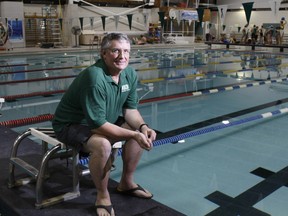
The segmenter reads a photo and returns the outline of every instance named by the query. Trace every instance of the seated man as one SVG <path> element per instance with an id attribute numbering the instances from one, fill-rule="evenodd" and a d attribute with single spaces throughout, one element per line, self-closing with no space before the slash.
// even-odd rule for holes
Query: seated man
<path id="1" fill-rule="evenodd" d="M 123 147 L 122 155 L 123 163 L 123 170 L 122 177 L 116 191 L 147 199 L 151 198 L 152 194 L 134 182 L 133 174 L 140 159 L 143 150 L 151 150 L 153 141 L 156 137 L 155 131 L 151 129 L 145 123 L 141 115 L 137 109 L 138 102 L 138 98 L 136 90 L 137 86 L 137 75 L 134 69 L 128 66 L 130 50 L 130 41 L 127 35 L 119 33 L 106 34 L 101 43 L 101 59 L 81 72 L 74 80 L 64 95 L 57 107 L 53 121 L 53 127 L 59 140 L 75 148 L 79 151 L 90 153 L 89 167 L 91 176 L 96 187 L 97 195 L 95 206 L 97 215 L 106 216 L 114 216 L 115 214 L 110 198 L 110 195 L 107 188 L 111 166 L 113 162 L 113 156 L 111 153 L 113 143 L 124 140 L 126 141 Z"/>

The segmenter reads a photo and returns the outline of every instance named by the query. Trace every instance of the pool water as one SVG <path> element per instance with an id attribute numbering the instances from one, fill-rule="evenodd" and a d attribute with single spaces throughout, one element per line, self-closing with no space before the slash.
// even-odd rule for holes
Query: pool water
<path id="1" fill-rule="evenodd" d="M 288 184 L 288 176 L 283 177 L 280 171 L 287 168 L 287 113 L 273 114 L 280 110 L 286 110 L 288 86 L 287 56 L 283 54 L 237 51 L 236 50 L 175 49 L 156 49 L 132 50 L 130 64 L 137 72 L 139 77 L 138 90 L 140 101 L 139 109 L 148 125 L 158 131 L 162 142 L 150 151 L 144 153 L 135 176 L 136 181 L 154 194 L 154 199 L 190 216 L 215 215 L 219 216 L 232 215 L 263 215 L 286 216 L 288 209 L 286 202 L 288 191 L 283 182 Z M 1 122 L 36 117 L 47 114 L 53 114 L 63 94 L 78 73 L 100 57 L 96 52 L 60 52 L 56 54 L 32 55 L 0 56 L 0 96 L 6 99 L 1 108 Z M 121 160 L 119 156 L 116 161 L 116 170 L 111 173 L 111 178 L 119 181 L 121 174 Z M 21 133 L 31 125 L 21 125 L 12 129 Z M 32 124 L 32 126 L 50 126 L 50 121 Z M 182 142 L 171 144 L 167 138 L 172 137 Z M 232 122 L 239 122 L 233 126 Z M 273 180 L 273 184 L 267 184 Z"/>

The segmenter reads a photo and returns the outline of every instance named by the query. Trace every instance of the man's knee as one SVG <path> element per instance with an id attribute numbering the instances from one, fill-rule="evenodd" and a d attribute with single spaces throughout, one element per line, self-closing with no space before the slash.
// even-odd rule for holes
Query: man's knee
<path id="1" fill-rule="evenodd" d="M 88 141 L 86 145 L 84 145 L 84 149 L 89 152 L 92 153 L 110 154 L 112 149 L 112 147 L 111 143 L 108 139 L 96 137 L 96 138 L 92 136 Z"/>

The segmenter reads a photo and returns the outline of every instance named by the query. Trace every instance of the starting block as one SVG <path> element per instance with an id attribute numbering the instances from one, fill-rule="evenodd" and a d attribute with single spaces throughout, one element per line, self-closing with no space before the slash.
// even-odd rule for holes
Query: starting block
<path id="1" fill-rule="evenodd" d="M 9 164 L 9 170 L 8 187 L 11 188 L 25 185 L 31 182 L 36 182 L 36 187 L 35 192 L 36 200 L 35 205 L 36 209 L 40 209 L 46 207 L 65 201 L 73 199 L 80 196 L 79 183 L 79 169 L 78 165 L 79 159 L 79 155 L 77 151 L 73 149 L 68 149 L 66 152 L 66 145 L 55 138 L 54 132 L 52 128 L 29 128 L 28 130 L 17 137 L 13 145 L 10 157 Z M 71 191 L 61 195 L 47 199 L 43 199 L 43 185 L 44 181 L 47 176 L 48 168 L 48 163 L 50 159 L 63 158 L 63 157 L 72 158 L 72 162 L 73 184 Z M 25 137 L 29 137 L 27 136 L 32 136 L 42 141 L 42 158 L 39 170 L 33 166 L 25 161 L 17 157 L 17 151 L 19 146 Z M 16 180 L 15 173 L 15 167 L 20 169 L 30 176 L 30 177 Z"/>
<path id="2" fill-rule="evenodd" d="M 35 195 L 36 197 L 35 208 L 38 209 L 44 208 L 58 203 L 76 198 L 80 196 L 79 183 L 80 177 L 86 175 L 91 174 L 88 168 L 83 169 L 81 164 L 79 162 L 79 154 L 76 150 L 72 148 L 68 148 L 65 144 L 56 139 L 55 133 L 52 128 L 29 128 L 28 130 L 18 136 L 14 142 L 11 153 L 9 161 L 9 170 L 8 187 L 10 188 L 22 186 L 32 182 L 36 182 Z M 48 162 L 52 159 L 57 158 L 72 158 L 72 168 L 73 182 L 71 191 L 54 197 L 43 199 L 43 185 L 48 173 Z M 38 169 L 33 166 L 19 157 L 17 155 L 18 148 L 22 141 L 31 135 L 35 139 L 41 140 L 42 145 L 42 158 L 40 166 Z M 117 142 L 111 147 L 113 148 L 111 154 L 112 157 L 116 158 L 119 148 L 122 148 L 122 142 Z M 15 171 L 17 167 L 30 177 L 21 178 L 16 180 Z"/>

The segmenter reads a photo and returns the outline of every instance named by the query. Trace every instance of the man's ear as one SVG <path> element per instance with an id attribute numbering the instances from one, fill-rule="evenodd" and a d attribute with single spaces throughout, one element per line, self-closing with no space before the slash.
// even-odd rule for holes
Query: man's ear
<path id="1" fill-rule="evenodd" d="M 106 50 L 102 50 L 101 53 L 101 57 L 103 60 L 106 54 Z"/>

